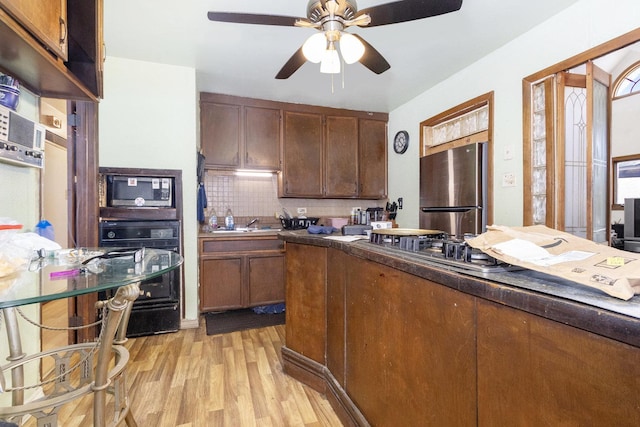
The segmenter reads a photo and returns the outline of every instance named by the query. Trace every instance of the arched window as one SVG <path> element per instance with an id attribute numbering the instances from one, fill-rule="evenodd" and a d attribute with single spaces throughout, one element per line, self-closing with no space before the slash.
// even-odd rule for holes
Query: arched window
<path id="1" fill-rule="evenodd" d="M 625 70 L 617 79 L 614 85 L 613 97 L 616 98 L 634 94 L 640 92 L 640 61 L 638 61 Z"/>

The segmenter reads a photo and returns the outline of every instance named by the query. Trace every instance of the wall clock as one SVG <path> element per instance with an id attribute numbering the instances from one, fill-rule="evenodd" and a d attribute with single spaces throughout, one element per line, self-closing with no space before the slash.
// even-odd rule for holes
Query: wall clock
<path id="1" fill-rule="evenodd" d="M 407 150 L 409 143 L 409 136 L 407 131 L 401 130 L 395 135 L 393 143 L 394 151 L 399 154 L 403 154 Z"/>

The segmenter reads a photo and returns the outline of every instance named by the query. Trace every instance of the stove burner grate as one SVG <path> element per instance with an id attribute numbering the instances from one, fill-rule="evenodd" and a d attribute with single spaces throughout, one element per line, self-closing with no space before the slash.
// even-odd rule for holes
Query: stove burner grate
<path id="1" fill-rule="evenodd" d="M 414 253 L 436 263 L 454 266 L 464 270 L 487 272 L 510 271 L 518 268 L 502 262 L 479 250 L 472 247 L 464 240 L 449 237 L 446 233 L 415 230 L 393 229 L 377 229 L 371 234 L 370 243 L 379 245 L 402 251 Z"/>

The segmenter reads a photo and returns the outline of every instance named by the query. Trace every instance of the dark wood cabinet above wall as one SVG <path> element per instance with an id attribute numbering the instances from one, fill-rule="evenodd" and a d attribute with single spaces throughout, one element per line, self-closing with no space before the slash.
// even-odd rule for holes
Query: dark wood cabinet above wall
<path id="1" fill-rule="evenodd" d="M 205 93 L 200 94 L 201 140 L 201 148 L 205 157 L 206 167 L 214 169 L 241 169 L 270 170 L 275 171 L 280 170 L 281 109 L 276 106 L 272 106 L 269 102 L 238 97 Z"/>
<path id="2" fill-rule="evenodd" d="M 57 56 L 65 61 L 67 60 L 67 7 L 66 0 L 0 0 L 0 5 L 17 21 L 28 30 L 49 49 Z"/>
<path id="3" fill-rule="evenodd" d="M 279 197 L 384 199 L 387 195 L 387 114 L 366 112 L 238 97 L 208 93 L 200 93 L 201 145 L 208 169 L 256 169 L 279 171 L 278 177 Z"/>
<path id="4" fill-rule="evenodd" d="M 312 198 L 320 198 L 323 194 L 323 118 L 321 114 L 303 112 L 288 111 L 284 112 L 285 120 L 283 146 L 283 169 L 279 177 L 280 195 L 285 196 L 292 196 Z"/>
<path id="5" fill-rule="evenodd" d="M 38 95 L 54 98 L 95 101 L 102 96 L 103 32 L 102 9 L 104 0 L 0 0 L 0 53 L 0 71 L 20 79 L 21 85 Z"/>
<path id="6" fill-rule="evenodd" d="M 286 111 L 283 144 L 283 168 L 279 178 L 279 197 L 383 199 L 387 197 L 387 155 L 386 151 L 387 115 L 380 113 L 371 113 L 343 110 L 335 110 L 323 108 L 318 111 Z"/>

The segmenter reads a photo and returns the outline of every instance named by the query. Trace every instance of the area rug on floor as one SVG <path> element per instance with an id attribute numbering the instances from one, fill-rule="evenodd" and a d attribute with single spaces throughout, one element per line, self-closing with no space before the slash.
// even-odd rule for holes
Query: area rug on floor
<path id="1" fill-rule="evenodd" d="M 207 313 L 205 316 L 207 335 L 214 335 L 238 331 L 271 326 L 285 324 L 285 313 L 269 314 L 257 314 L 251 309 L 240 309 L 217 313 Z"/>

